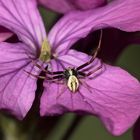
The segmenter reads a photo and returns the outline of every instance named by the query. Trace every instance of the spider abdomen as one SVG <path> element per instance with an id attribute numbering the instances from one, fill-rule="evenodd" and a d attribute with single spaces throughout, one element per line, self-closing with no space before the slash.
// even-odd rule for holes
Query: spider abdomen
<path id="1" fill-rule="evenodd" d="M 69 77 L 67 81 L 67 85 L 70 91 L 73 91 L 71 92 L 75 93 L 79 87 L 79 81 L 76 76 L 72 75 L 70 76 Z"/>

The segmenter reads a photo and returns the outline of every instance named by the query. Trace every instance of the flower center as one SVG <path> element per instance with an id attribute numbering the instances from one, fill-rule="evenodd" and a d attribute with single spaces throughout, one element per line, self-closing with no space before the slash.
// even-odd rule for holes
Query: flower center
<path id="1" fill-rule="evenodd" d="M 39 58 L 41 61 L 46 62 L 50 61 L 51 57 L 51 48 L 49 43 L 47 39 L 45 39 L 42 44 L 41 48 L 41 52 Z"/>

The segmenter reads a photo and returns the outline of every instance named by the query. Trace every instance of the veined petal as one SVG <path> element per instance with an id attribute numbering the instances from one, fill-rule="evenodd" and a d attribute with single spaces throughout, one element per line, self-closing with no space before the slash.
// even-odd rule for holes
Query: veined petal
<path id="1" fill-rule="evenodd" d="M 105 2 L 106 4 L 106 0 L 62 0 L 58 2 L 58 0 L 38 0 L 39 2 L 40 3 L 47 8 L 51 9 L 57 12 L 64 13 L 71 12 L 69 11 L 76 10 L 85 10 L 95 8 L 100 6 L 104 4 Z"/>
<path id="2" fill-rule="evenodd" d="M 75 9 L 84 10 L 93 9 L 101 6 L 106 3 L 107 3 L 107 0 L 70 0 L 70 2 L 74 5 L 76 6 L 74 7 L 78 7 Z"/>
<path id="3" fill-rule="evenodd" d="M 0 42 L 4 41 L 9 38 L 13 35 L 13 33 L 6 29 L 0 26 Z"/>
<path id="4" fill-rule="evenodd" d="M 37 78 L 32 77 L 23 70 L 25 70 L 32 73 L 36 73 L 34 71 L 34 66 L 31 62 L 31 60 L 28 55 L 27 53 L 29 48 L 26 46 L 20 43 L 15 44 L 3 43 L 4 42 L 0 43 L 0 109 L 5 109 L 9 111 L 20 119 L 22 119 L 27 113 L 31 107 L 32 104 L 34 99 L 36 87 Z M 36 72 L 37 74 L 40 72 Z"/>
<path id="5" fill-rule="evenodd" d="M 25 43 L 26 44 L 31 46 L 35 54 L 38 47 L 41 47 L 43 41 L 46 35 L 42 20 L 38 11 L 37 6 L 36 0 L 0 0 L 0 25 L 3 26 L 18 35 L 19 39 Z"/>
<path id="6" fill-rule="evenodd" d="M 86 36 L 92 31 L 103 28 L 108 27 L 112 27 L 117 28 L 121 30 L 128 31 L 128 32 L 139 31 L 140 29 L 140 0 L 134 0 L 136 1 L 130 0 L 114 0 L 107 5 L 103 7 L 92 10 L 85 12 L 72 12 L 69 14 L 63 17 L 52 29 L 49 34 L 49 39 L 54 51 L 59 54 L 62 53 L 64 54 L 72 44 L 73 44 L 78 40 Z"/>
<path id="7" fill-rule="evenodd" d="M 62 114 L 66 112 L 70 112 L 85 113 L 98 116 L 103 122 L 106 127 L 112 134 L 116 135 L 120 135 L 133 125 L 140 114 L 140 83 L 136 79 L 121 68 L 117 67 L 110 66 L 106 64 L 102 64 L 103 66 L 99 73 L 97 72 L 94 73 L 89 77 L 79 79 L 80 83 L 79 89 L 74 93 L 70 92 L 68 88 L 66 79 L 60 79 L 55 82 L 47 81 L 47 79 L 44 83 L 45 89 L 43 94 L 41 98 L 41 102 L 40 111 L 41 115 L 55 115 Z M 75 51 L 70 52 L 58 61 L 52 60 L 51 64 L 53 71 L 63 70 L 63 66 L 67 68 L 73 64 L 73 67 L 78 67 L 82 62 L 82 58 L 87 59 L 91 59 L 86 55 L 82 54 Z M 92 71 L 98 67 L 96 66 L 102 63 L 97 58 L 92 64 L 88 66 L 88 70 L 84 72 Z M 67 56 L 69 61 L 65 61 Z M 74 55 L 77 60 L 73 59 Z"/>

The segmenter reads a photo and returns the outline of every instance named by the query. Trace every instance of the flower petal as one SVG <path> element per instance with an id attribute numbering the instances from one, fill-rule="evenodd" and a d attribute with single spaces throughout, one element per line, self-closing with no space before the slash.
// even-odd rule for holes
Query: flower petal
<path id="1" fill-rule="evenodd" d="M 87 78 L 81 79 L 79 77 L 80 83 L 80 87 L 76 93 L 71 93 L 66 84 L 67 84 L 65 79 L 62 79 L 55 82 L 50 82 L 46 80 L 44 83 L 45 90 L 41 98 L 41 102 L 40 111 L 41 115 L 55 115 L 62 114 L 66 112 L 70 112 L 85 113 L 98 116 L 103 122 L 106 127 L 112 134 L 116 135 L 120 135 L 133 125 L 136 120 L 140 114 L 140 83 L 132 76 L 125 71 L 118 67 L 109 66 L 109 65 L 104 64 L 99 74 L 97 76 L 95 72 L 92 76 L 91 75 L 92 79 Z M 75 68 L 76 59 L 74 62 L 73 56 L 69 55 L 75 53 L 75 58 L 77 59 L 77 63 L 84 55 L 87 60 L 87 55 L 82 54 L 74 52 L 70 53 L 67 55 L 69 62 L 64 59 L 57 61 L 52 60 L 51 64 L 53 71 L 63 70 L 62 66 L 68 68 L 68 63 L 70 67 L 73 62 Z M 97 58 L 95 61 L 86 72 L 94 70 L 97 65 L 101 64 Z M 82 64 L 77 64 L 77 66 Z M 66 59 L 66 54 L 65 57 Z"/>
<path id="2" fill-rule="evenodd" d="M 41 47 L 41 45 L 45 37 L 45 30 L 39 13 L 37 7 L 36 0 L 9 0 L 0 0 L 0 25 L 10 30 L 16 34 L 18 35 L 19 39 L 25 43 L 26 44 L 31 46 L 35 53 L 38 47 Z"/>
<path id="3" fill-rule="evenodd" d="M 6 29 L 0 26 L 0 42 L 4 41 L 9 38 L 13 35 L 13 33 Z"/>
<path id="4" fill-rule="evenodd" d="M 57 12 L 64 13 L 71 12 L 69 11 L 76 10 L 85 10 L 95 8 L 100 6 L 106 2 L 106 0 L 71 0 L 65 1 L 67 0 L 62 0 L 59 2 L 56 0 L 39 0 L 39 4 L 40 3 L 47 8 L 51 9 Z"/>
<path id="5" fill-rule="evenodd" d="M 64 54 L 72 44 L 73 44 L 78 40 L 88 35 L 91 31 L 107 27 L 111 27 L 118 28 L 118 29 L 130 32 L 135 31 L 139 31 L 140 29 L 140 0 L 134 0 L 136 1 L 130 0 L 114 0 L 107 5 L 103 7 L 92 10 L 85 12 L 77 12 L 75 11 L 65 16 L 53 27 L 49 34 L 49 39 L 54 51 L 59 54 L 62 53 Z"/>
<path id="6" fill-rule="evenodd" d="M 101 6 L 106 3 L 107 3 L 107 0 L 70 0 L 70 2 L 74 5 L 75 5 L 76 8 L 74 9 L 84 10 L 93 9 Z"/>
<path id="7" fill-rule="evenodd" d="M 28 55 L 27 54 L 29 48 L 21 43 L 13 44 L 12 45 L 7 43 L 0 43 L 0 109 L 4 109 L 9 110 L 12 114 L 16 115 L 19 119 L 23 118 L 27 113 L 31 107 L 32 104 L 34 99 L 36 87 L 36 83 L 37 81 L 36 79 L 32 77 L 23 70 L 33 73 L 33 69 L 34 67 L 30 60 Z"/>

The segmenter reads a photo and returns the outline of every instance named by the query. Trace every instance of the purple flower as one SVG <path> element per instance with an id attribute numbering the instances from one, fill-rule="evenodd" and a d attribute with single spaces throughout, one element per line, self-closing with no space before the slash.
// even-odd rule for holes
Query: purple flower
<path id="1" fill-rule="evenodd" d="M 10 110 L 12 114 L 16 115 L 19 118 L 23 118 L 29 110 L 33 102 L 35 96 L 36 84 L 37 79 L 35 78 L 31 78 L 24 70 L 28 71 L 29 72 L 39 74 L 39 70 L 35 70 L 32 60 L 36 60 L 40 54 L 40 49 L 42 45 L 42 43 L 46 36 L 45 30 L 41 19 L 38 11 L 36 2 L 33 0 L 27 0 L 23 1 L 15 0 L 8 1 L 10 0 L 0 0 L 0 25 L 8 29 L 12 32 L 13 32 L 17 35 L 21 42 L 10 44 L 11 43 L 1 42 L 0 45 L 0 100 L 0 108 L 2 109 L 6 109 Z"/>
<path id="2" fill-rule="evenodd" d="M 58 2 L 57 0 L 38 0 L 39 3 L 47 8 L 48 8 L 57 12 L 61 13 L 65 13 L 69 12 L 73 10 L 86 10 L 95 8 L 100 6 L 106 3 L 106 0 L 62 0 Z"/>
<path id="3" fill-rule="evenodd" d="M 37 9 L 37 5 L 35 0 L 26 0 L 22 1 L 16 0 L 0 0 L 0 25 L 12 31 L 17 35 L 21 42 L 14 44 L 3 42 L 0 43 L 0 100 L 0 109 L 7 109 L 20 118 L 24 117 L 30 108 L 34 99 L 37 79 L 32 76 L 34 74 L 39 75 L 40 71 L 34 63 L 42 63 L 41 60 L 45 60 L 49 71 L 64 71 L 68 69 L 68 67 L 75 68 L 88 61 L 91 57 L 83 53 L 70 49 L 71 45 L 81 38 L 85 37 L 89 33 L 93 30 L 108 27 L 114 27 L 126 31 L 135 31 L 140 30 L 140 0 L 135 0 L 135 3 L 131 0 L 117 0 L 101 8 L 85 12 L 73 12 L 65 16 L 52 28 L 48 35 L 48 42 L 47 42 L 45 30 L 41 19 Z M 45 89 L 41 98 L 40 111 L 41 115 L 53 115 L 62 114 L 69 111 L 73 112 L 90 114 L 98 116 L 103 122 L 110 132 L 115 135 L 120 135 L 133 125 L 140 113 L 139 109 L 140 107 L 140 83 L 132 76 L 120 68 L 107 65 L 103 63 L 98 59 L 96 58 L 93 63 L 89 64 L 85 73 L 93 72 L 97 68 L 101 67 L 101 69 L 82 79 L 77 77 L 79 85 L 74 94 L 67 85 L 67 81 L 65 78 L 52 82 L 52 80 L 48 81 L 49 75 L 46 73 L 46 79 L 44 82 Z M 52 58 L 50 61 L 50 50 Z M 28 74 L 24 71 L 27 71 L 31 74 Z"/>
<path id="4" fill-rule="evenodd" d="M 140 83 L 129 74 L 123 70 L 117 67 L 114 67 L 104 64 L 103 65 L 105 68 L 102 73 L 91 80 L 87 78 L 81 79 L 79 77 L 80 83 L 79 90 L 75 93 L 73 93 L 69 90 L 66 79 L 62 79 L 55 82 L 51 82 L 47 80 L 43 83 L 45 88 L 41 101 L 40 111 L 41 115 L 54 115 L 60 114 L 71 111 L 80 113 L 82 112 L 98 116 L 103 122 L 109 131 L 115 135 L 120 135 L 133 125 L 140 113 L 139 108 L 140 96 Z M 100 28 L 110 27 L 114 27 L 126 31 L 135 31 L 140 30 L 140 16 L 139 11 L 140 1 L 138 0 L 134 2 L 130 0 L 123 1 L 119 0 L 116 0 L 104 7 L 89 11 L 85 12 L 74 12 L 67 15 L 58 22 L 53 28 L 48 35 L 49 40 L 52 47 L 52 52 L 57 56 L 57 60 L 52 60 L 50 66 L 52 71 L 63 71 L 69 67 L 74 68 L 72 67 L 78 68 L 77 67 L 85 62 L 89 61 L 90 58 L 86 55 L 79 52 L 73 51 L 68 49 L 80 38 L 84 37 L 92 30 L 96 30 Z M 96 59 L 92 65 L 91 69 L 88 69 L 87 73 L 95 69 L 100 65 L 101 65 L 100 60 Z M 95 75 L 98 73 L 94 73 Z"/>

